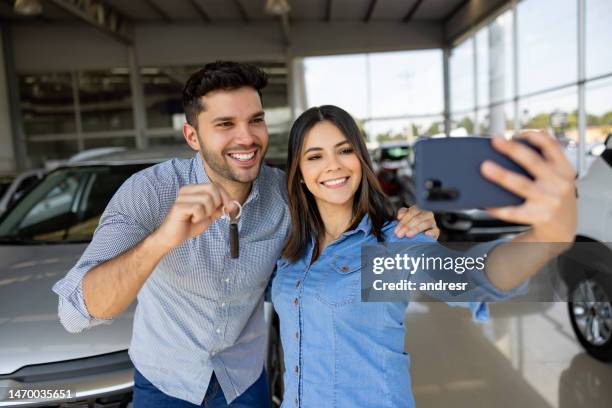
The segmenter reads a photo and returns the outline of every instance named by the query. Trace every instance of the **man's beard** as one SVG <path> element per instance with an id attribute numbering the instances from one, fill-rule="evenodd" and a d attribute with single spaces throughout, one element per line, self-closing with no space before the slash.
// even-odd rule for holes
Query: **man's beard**
<path id="1" fill-rule="evenodd" d="M 247 148 L 229 148 L 224 150 L 221 155 L 208 151 L 200 141 L 200 152 L 205 162 L 215 173 L 228 180 L 240 183 L 252 183 L 259 174 L 266 151 L 262 150 L 261 145 L 256 144 L 252 145 Z M 252 168 L 246 169 L 238 169 L 234 168 L 229 164 L 224 151 L 250 150 L 254 148 L 258 149 L 256 154 L 259 156 L 259 163 Z"/>

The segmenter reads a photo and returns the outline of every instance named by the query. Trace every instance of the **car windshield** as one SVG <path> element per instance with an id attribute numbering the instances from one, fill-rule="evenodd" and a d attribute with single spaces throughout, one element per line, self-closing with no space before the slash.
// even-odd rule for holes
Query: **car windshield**
<path id="1" fill-rule="evenodd" d="M 393 147 L 389 147 L 381 149 L 381 161 L 394 161 L 403 160 L 409 158 L 410 150 L 410 146 L 397 146 Z"/>
<path id="2" fill-rule="evenodd" d="M 90 241 L 103 211 L 115 192 L 127 178 L 148 165 L 140 164 L 136 165 L 102 166 L 88 166 L 59 169 L 49 174 L 0 218 L 0 243 L 25 243 L 29 244 L 46 243 L 85 242 Z"/>

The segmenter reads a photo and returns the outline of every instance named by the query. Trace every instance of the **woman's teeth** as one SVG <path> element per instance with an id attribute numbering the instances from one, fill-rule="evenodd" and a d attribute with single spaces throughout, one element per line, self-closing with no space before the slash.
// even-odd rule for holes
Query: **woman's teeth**
<path id="1" fill-rule="evenodd" d="M 255 154 L 255 152 L 251 152 L 251 153 L 244 154 L 234 153 L 228 154 L 233 158 L 242 161 L 247 161 L 253 158 Z"/>
<path id="2" fill-rule="evenodd" d="M 334 186 L 339 185 L 345 183 L 348 179 L 348 177 L 343 177 L 345 178 L 342 178 L 330 180 L 323 182 L 324 185 L 329 186 Z"/>

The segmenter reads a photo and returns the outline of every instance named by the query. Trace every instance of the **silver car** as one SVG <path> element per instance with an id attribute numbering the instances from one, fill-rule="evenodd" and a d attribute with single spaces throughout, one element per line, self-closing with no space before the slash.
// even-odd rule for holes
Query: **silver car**
<path id="1" fill-rule="evenodd" d="M 173 157 L 190 157 L 195 153 L 185 148 L 176 150 L 118 152 L 92 160 L 66 164 L 47 174 L 41 182 L 0 218 L 0 407 L 24 406 L 75 407 L 125 407 L 130 403 L 133 380 L 133 367 L 127 353 L 131 336 L 134 305 L 110 325 L 103 325 L 79 334 L 69 334 L 60 324 L 57 313 L 57 297 L 51 290 L 52 285 L 66 274 L 77 261 L 90 240 L 106 205 L 115 192 L 130 175 L 160 161 Z M 277 323 L 270 304 L 266 304 L 266 317 L 270 323 L 267 365 L 272 394 L 277 401 L 282 392 Z M 17 394 L 17 389 L 27 389 L 32 392 Z"/>

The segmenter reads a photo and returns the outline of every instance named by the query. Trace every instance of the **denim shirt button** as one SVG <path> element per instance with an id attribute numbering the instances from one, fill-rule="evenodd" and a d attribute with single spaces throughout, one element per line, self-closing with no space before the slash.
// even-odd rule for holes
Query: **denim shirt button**
<path id="1" fill-rule="evenodd" d="M 296 339 L 299 339 L 299 332 L 296 332 L 295 335 Z"/>
<path id="2" fill-rule="evenodd" d="M 341 268 L 341 269 L 343 272 L 347 272 L 349 269 L 350 268 L 346 265 L 342 265 Z"/>
<path id="3" fill-rule="evenodd" d="M 295 373 L 298 373 L 299 371 L 299 367 L 297 366 L 296 365 L 294 369 Z"/>
<path id="4" fill-rule="evenodd" d="M 297 398 L 294 400 L 295 405 L 297 406 L 299 402 Z"/>
<path id="5" fill-rule="evenodd" d="M 298 305 L 299 301 L 298 298 L 295 298 L 293 302 L 295 305 Z"/>

